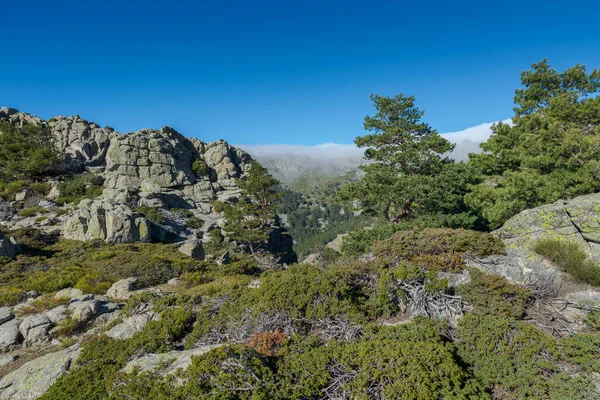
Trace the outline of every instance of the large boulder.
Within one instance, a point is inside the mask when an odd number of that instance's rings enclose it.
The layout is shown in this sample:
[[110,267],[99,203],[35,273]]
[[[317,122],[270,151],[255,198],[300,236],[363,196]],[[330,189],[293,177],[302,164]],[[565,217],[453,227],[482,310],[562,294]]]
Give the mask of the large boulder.
[[74,346],[64,350],[44,355],[25,364],[18,369],[4,376],[0,381],[0,399],[36,399],[43,395],[54,382],[63,374],[71,369],[80,352],[79,346]]
[[506,255],[495,255],[484,258],[470,258],[468,264],[487,272],[507,277],[509,280],[519,283],[526,283],[541,276],[550,275],[559,277],[563,274],[552,263],[533,251],[536,242],[542,238],[559,238],[577,243],[581,249],[587,252],[589,256],[600,260],[600,194],[592,194],[568,200],[561,200],[554,203],[526,210],[514,216],[505,223],[503,227],[492,233],[502,239],[506,246]]
[[570,200],[561,200],[551,204],[523,211],[507,221],[502,228],[493,233],[502,239],[509,248],[531,249],[539,238],[554,237],[568,240],[578,243],[580,247],[591,256],[600,259],[600,193],[577,197]]
[[81,201],[76,212],[66,222],[63,228],[63,236],[67,239],[87,241],[99,239],[112,244],[120,243],[147,242],[151,241],[151,227],[150,223],[147,219],[131,210],[128,206],[101,200],[91,200],[87,199]]
[[23,319],[19,326],[19,329],[25,340],[25,345],[30,345],[37,342],[45,341],[47,338],[48,332],[52,326],[52,323],[48,317],[44,314],[34,314],[28,316]]
[[0,233],[0,257],[4,257],[13,258],[16,256],[17,252],[17,248],[9,238],[5,236]]
[[15,211],[13,207],[6,201],[1,198],[0,199],[0,222],[10,220],[15,213]]

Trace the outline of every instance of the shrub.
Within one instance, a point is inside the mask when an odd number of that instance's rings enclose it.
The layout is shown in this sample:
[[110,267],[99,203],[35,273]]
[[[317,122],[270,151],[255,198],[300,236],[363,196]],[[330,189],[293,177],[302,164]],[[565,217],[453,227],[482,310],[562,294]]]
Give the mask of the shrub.
[[583,371],[600,373],[600,335],[596,334],[576,334],[559,340],[558,344],[560,348],[562,359],[571,364],[578,365]]
[[109,289],[113,282],[109,280],[105,277],[101,275],[98,271],[90,271],[78,279],[77,283],[75,284],[75,288],[81,289],[83,292],[93,294],[104,294]]
[[32,207],[30,208],[26,208],[20,211],[19,211],[18,215],[24,217],[31,217],[35,216],[40,213],[44,213],[48,212],[48,210],[42,207]]
[[597,311],[592,311],[587,314],[586,317],[585,321],[587,326],[593,330],[600,330],[600,311],[595,310]]
[[397,232],[389,238],[374,245],[373,251],[376,256],[388,259],[399,259],[424,265],[430,271],[444,271],[457,272],[463,268],[463,254],[470,253],[479,256],[486,256],[492,254],[503,254],[504,246],[501,240],[489,234],[461,229],[429,228],[421,230],[416,228],[411,230]]
[[210,169],[206,162],[200,159],[195,159],[192,164],[192,170],[197,177],[205,177],[209,176],[210,172]]
[[588,256],[584,251],[580,249],[577,243],[555,238],[545,238],[539,240],[534,247],[534,251],[548,258],[563,270],[568,273],[576,279],[582,282],[591,284],[595,286],[600,286],[600,264],[588,258]]
[[142,215],[155,224],[159,225],[163,224],[166,220],[162,210],[158,207],[140,206],[135,210]]
[[49,183],[45,182],[34,182],[36,183],[32,183],[29,185],[29,189],[40,195],[45,196],[51,191],[52,187],[53,186]]
[[470,271],[471,280],[469,283],[462,285],[457,288],[458,292],[467,303],[471,304],[474,308],[473,312],[478,315],[510,316],[516,318],[521,318],[525,312],[526,306],[533,300],[533,294],[527,289],[518,285],[509,283],[504,277],[486,274],[476,269]]
[[271,332],[264,332],[260,333],[256,332],[254,334],[250,339],[247,344],[248,347],[255,350],[260,354],[270,357],[273,356],[283,343],[285,343],[286,335],[280,331],[275,331]]
[[[460,340],[458,344],[458,354],[471,368],[474,375],[490,389],[504,394],[502,398],[513,399],[535,398],[546,399],[549,393],[555,385],[555,379],[559,379],[570,393],[580,393],[581,382],[568,376],[561,376],[559,362],[559,350],[553,338],[547,335],[529,323],[491,315],[485,316],[468,315],[459,320],[458,333]],[[582,396],[581,398],[594,398]]]
[[205,222],[196,217],[192,216],[186,220],[186,225],[191,228],[194,229],[200,229],[203,227],[204,223]]
[[16,194],[22,190],[26,186],[26,182],[22,180],[10,182],[6,183],[0,180],[0,198],[3,198],[5,200],[10,201],[14,200]]
[[82,327],[82,323],[78,320],[71,317],[67,317],[59,322],[55,328],[55,332],[57,336],[68,336],[72,334]]
[[78,204],[83,198],[93,199],[101,195],[103,191],[103,186],[97,183],[94,176],[87,174],[80,175],[76,175],[67,179],[58,185],[60,196],[55,202],[59,205],[63,205],[69,203]]

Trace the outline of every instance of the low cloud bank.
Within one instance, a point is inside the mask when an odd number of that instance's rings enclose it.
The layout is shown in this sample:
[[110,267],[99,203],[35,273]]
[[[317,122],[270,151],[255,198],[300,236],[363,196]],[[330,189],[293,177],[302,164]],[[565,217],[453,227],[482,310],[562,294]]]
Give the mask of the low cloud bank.
[[[365,149],[359,149],[353,144],[326,143],[313,146],[292,145],[280,144],[254,145],[236,145],[255,157],[259,158],[273,156],[282,156],[286,154],[291,154],[299,156],[305,156],[318,159],[325,159],[330,160],[361,157]],[[491,133],[490,127],[495,123],[483,123],[460,131],[454,132],[442,133],[441,136],[456,144],[456,149],[449,155],[456,160],[467,160],[469,152],[480,152],[479,144],[488,139]],[[512,120],[508,119],[501,122],[510,124]]]

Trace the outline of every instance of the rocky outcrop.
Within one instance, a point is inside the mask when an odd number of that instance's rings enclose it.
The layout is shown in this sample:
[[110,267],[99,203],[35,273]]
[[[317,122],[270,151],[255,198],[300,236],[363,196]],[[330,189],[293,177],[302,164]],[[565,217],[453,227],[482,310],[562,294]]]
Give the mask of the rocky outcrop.
[[15,211],[13,207],[6,201],[0,198],[0,221],[6,221],[10,220],[15,213]]
[[150,321],[159,317],[155,313],[149,312],[151,313],[139,314],[133,315],[122,320],[124,321],[116,325],[106,332],[106,335],[112,338],[122,340],[130,338],[137,332],[141,331],[147,324]]
[[533,251],[535,244],[539,239],[548,237],[562,239],[574,242],[592,257],[600,260],[600,194],[592,194],[568,200],[561,200],[555,203],[523,211],[507,221],[502,228],[492,233],[502,239],[506,246],[506,255],[495,255],[481,259],[472,258],[468,264],[490,273],[503,276],[517,283],[526,283],[536,276],[552,275],[559,276],[563,274],[553,264]]
[[8,374],[0,380],[0,399],[35,399],[43,395],[56,380],[60,376],[71,369],[80,352],[78,345],[58,352],[47,354],[25,364],[18,369]]
[[63,236],[68,239],[86,241],[98,239],[113,244],[119,243],[144,242],[149,242],[151,239],[151,226],[148,220],[139,214],[132,211],[128,206],[121,204],[115,204],[107,201],[99,200],[86,200],[81,201],[73,216],[67,220],[63,229]]
[[22,336],[19,330],[19,323],[16,319],[12,319],[0,325],[0,352],[5,352],[10,350],[18,346],[21,342]]
[[13,258],[15,257],[17,253],[17,249],[14,244],[9,238],[5,236],[0,233],[0,257],[4,257]]
[[545,237],[556,237],[576,242],[584,250],[591,256],[600,259],[600,193],[577,197],[570,200],[561,200],[555,203],[523,211],[507,221],[502,228],[493,233],[502,239],[509,248],[527,249],[532,247],[538,239]]

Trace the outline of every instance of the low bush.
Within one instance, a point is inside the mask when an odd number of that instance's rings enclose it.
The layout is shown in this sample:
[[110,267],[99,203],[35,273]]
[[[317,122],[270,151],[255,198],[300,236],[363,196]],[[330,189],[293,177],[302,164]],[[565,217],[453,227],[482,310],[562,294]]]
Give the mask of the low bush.
[[29,184],[28,188],[39,195],[44,196],[48,195],[52,188],[52,184],[45,182],[37,182]]
[[420,229],[415,229],[397,232],[387,239],[374,244],[373,251],[375,256],[388,259],[399,259],[424,265],[428,271],[440,271],[459,272],[463,267],[463,255],[467,253],[473,254],[481,257],[493,254],[504,254],[504,246],[501,240],[489,234],[474,231],[459,229],[432,228]]
[[210,172],[210,168],[205,161],[204,161],[200,159],[195,159],[192,164],[192,170],[197,177],[205,177],[209,176]]
[[25,188],[28,182],[22,180],[7,182],[0,180],[0,198],[1,198],[7,201],[12,201],[15,199],[15,195]]
[[30,207],[19,211],[18,215],[24,217],[32,217],[38,215],[36,214],[44,213],[48,212],[48,210],[42,207]]
[[159,225],[163,224],[166,220],[161,208],[157,207],[141,206],[135,210],[140,214],[155,224]]
[[78,204],[83,198],[93,199],[101,195],[103,191],[103,186],[97,183],[94,176],[87,174],[80,175],[76,175],[65,180],[57,186],[61,196],[55,201],[59,205],[63,205],[69,203]]
[[590,259],[588,256],[576,243],[556,238],[544,238],[537,241],[534,247],[534,251],[548,258],[564,271],[573,276],[576,280],[596,286],[600,286],[600,264]]

